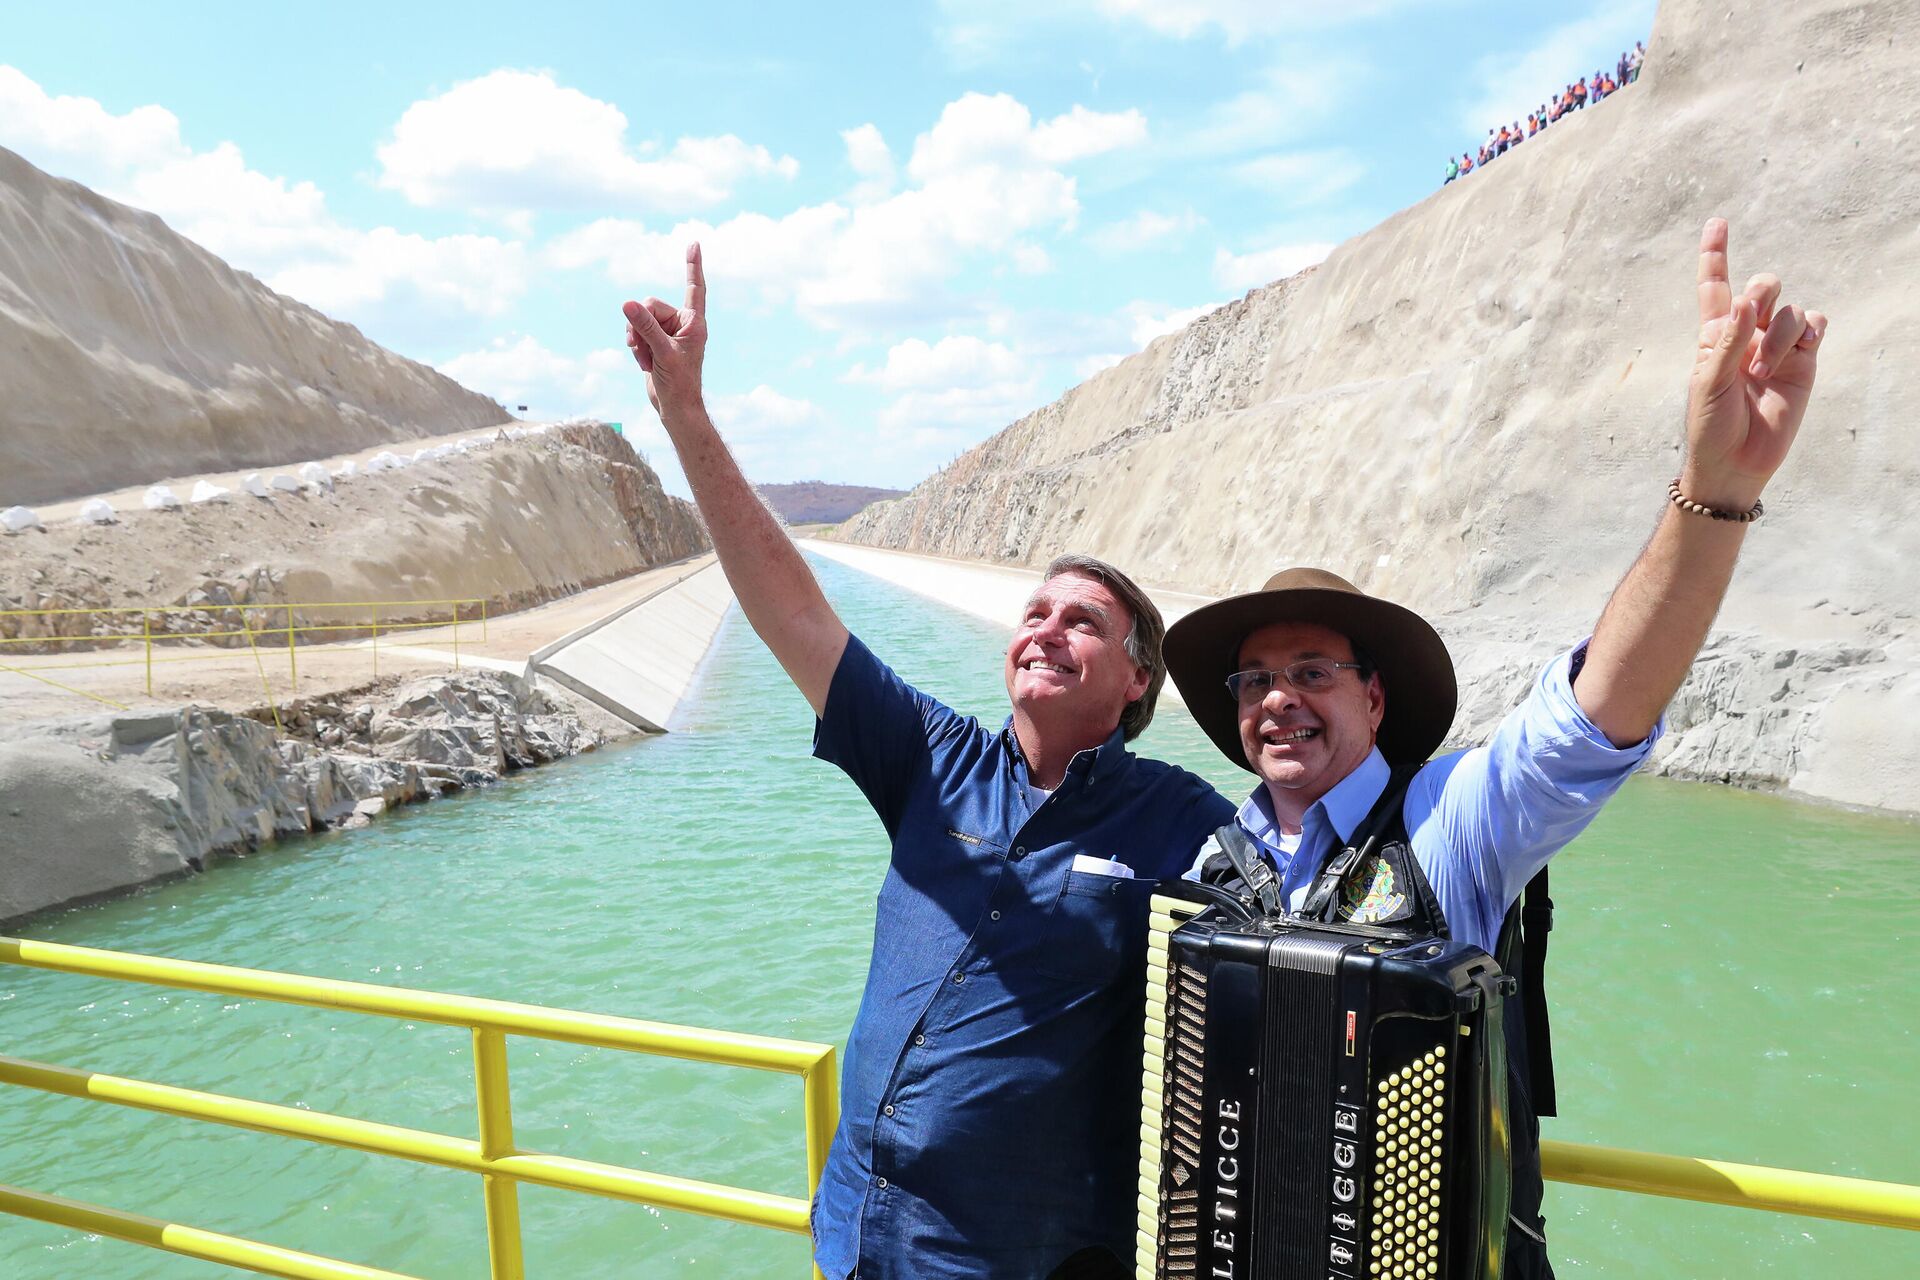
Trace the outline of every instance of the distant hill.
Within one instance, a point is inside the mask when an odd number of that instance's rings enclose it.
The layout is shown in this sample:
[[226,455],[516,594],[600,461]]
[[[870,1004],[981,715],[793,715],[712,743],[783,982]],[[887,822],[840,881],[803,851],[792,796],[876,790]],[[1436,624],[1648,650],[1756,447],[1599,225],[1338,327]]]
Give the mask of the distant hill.
[[874,502],[903,496],[903,490],[810,481],[784,484],[759,484],[755,487],[788,524],[839,523],[856,514]]

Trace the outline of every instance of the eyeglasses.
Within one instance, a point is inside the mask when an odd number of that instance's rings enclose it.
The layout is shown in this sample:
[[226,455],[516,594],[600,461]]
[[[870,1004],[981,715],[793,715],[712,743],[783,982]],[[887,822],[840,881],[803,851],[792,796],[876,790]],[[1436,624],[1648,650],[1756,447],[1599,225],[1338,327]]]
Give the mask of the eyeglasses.
[[1315,659],[1292,663],[1280,670],[1250,670],[1235,672],[1224,683],[1236,699],[1244,704],[1262,701],[1282,677],[1295,690],[1306,693],[1320,692],[1331,688],[1338,679],[1337,671],[1341,669],[1364,670],[1363,664]]

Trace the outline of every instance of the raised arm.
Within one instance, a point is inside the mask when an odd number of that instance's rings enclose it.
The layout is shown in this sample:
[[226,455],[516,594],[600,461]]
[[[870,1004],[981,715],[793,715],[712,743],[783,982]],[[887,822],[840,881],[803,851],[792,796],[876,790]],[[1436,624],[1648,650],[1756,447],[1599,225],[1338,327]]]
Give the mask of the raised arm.
[[674,446],[725,573],[748,620],[817,714],[823,714],[830,684],[848,640],[848,632],[827,601],[800,553],[744,476],[711,421],[703,401],[701,378],[707,334],[703,261],[698,243],[688,246],[686,301],[679,309],[657,298],[624,303],[629,345],[647,378],[648,395]]
[[[1781,281],[1772,274],[1755,275],[1736,301],[1729,286],[1727,222],[1718,218],[1708,221],[1701,238],[1698,283],[1701,328],[1689,389],[1686,459],[1678,483],[1683,499],[1718,512],[1737,514],[1752,510],[1771,476],[1784,461],[1803,418],[1815,377],[1817,350],[1829,323],[1823,314],[1780,302]],[[1696,514],[1669,503],[1648,543],[1616,589],[1599,621],[1575,686],[1576,699],[1591,721],[1618,747],[1638,743],[1647,736],[1684,679],[1720,606],[1748,527],[1745,523]]]

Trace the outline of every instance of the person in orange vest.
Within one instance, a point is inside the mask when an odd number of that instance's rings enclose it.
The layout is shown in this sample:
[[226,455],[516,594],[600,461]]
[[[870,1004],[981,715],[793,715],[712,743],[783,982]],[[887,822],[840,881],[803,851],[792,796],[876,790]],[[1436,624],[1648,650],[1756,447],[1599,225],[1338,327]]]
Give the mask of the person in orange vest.
[[1540,117],[1536,114],[1530,113],[1527,119],[1527,136],[1530,138],[1537,134],[1540,128]]
[[1588,100],[1589,92],[1586,78],[1582,77],[1572,87],[1574,99],[1574,106],[1576,110],[1583,109]]
[[1464,176],[1475,168],[1475,163],[1472,157],[1469,153],[1463,153],[1460,165],[1460,175]]

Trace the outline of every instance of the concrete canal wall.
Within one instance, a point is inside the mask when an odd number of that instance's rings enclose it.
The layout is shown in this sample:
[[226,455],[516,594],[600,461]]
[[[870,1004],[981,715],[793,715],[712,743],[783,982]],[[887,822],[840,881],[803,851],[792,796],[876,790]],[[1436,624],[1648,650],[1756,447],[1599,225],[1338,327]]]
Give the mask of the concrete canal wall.
[[290,836],[366,824],[390,808],[497,781],[503,774],[589,750],[638,730],[661,731],[692,684],[733,598],[723,574],[709,557],[654,592],[537,650],[514,672],[501,664],[295,700],[276,707],[280,730],[271,721],[195,704],[0,727],[0,926],[58,906],[80,903],[200,870],[220,855],[251,852]]

